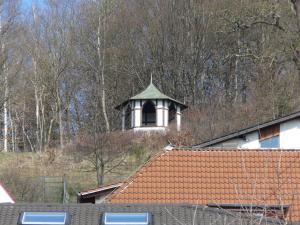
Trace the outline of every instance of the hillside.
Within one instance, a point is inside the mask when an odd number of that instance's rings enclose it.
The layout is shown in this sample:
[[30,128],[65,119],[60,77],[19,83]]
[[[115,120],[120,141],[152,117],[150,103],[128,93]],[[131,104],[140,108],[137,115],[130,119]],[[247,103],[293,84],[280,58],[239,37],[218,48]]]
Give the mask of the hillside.
[[[17,201],[53,201],[45,198],[47,182],[62,183],[64,176],[71,193],[105,183],[122,180],[130,174],[151,155],[170,143],[180,146],[196,144],[229,132],[280,117],[300,110],[300,0],[277,1],[273,0],[200,0],[123,0],[119,1],[105,0],[68,0],[28,1],[28,8],[17,0],[2,0],[0,4],[0,138],[0,179],[17,197]],[[121,133],[122,128],[130,130],[144,126],[147,130],[151,124],[170,131],[163,135],[141,135],[130,132]],[[138,95],[152,84],[147,95]],[[157,98],[151,99],[146,96],[154,92]],[[57,200],[63,195],[56,192]]]
[[0,146],[1,151],[24,151],[41,152],[48,148],[62,148],[82,134],[97,135],[104,132],[121,130],[121,111],[116,106],[144,90],[149,84],[152,76],[153,84],[164,94],[183,103],[189,107],[184,114],[183,126],[197,143],[230,131],[284,115],[299,110],[300,62],[300,22],[299,1],[226,0],[221,2],[205,0],[201,1],[168,0],[156,2],[152,0],[96,1],[85,0],[71,1],[45,1],[42,5],[34,3],[29,9],[22,8],[17,0],[4,0],[0,5],[3,14],[1,23],[4,28],[0,36],[2,47],[0,75],[1,84],[0,111],[2,116],[0,125],[3,131],[0,135],[3,142]]
[[[97,181],[96,172],[91,165],[90,161],[71,152],[67,148],[63,150],[53,149],[43,153],[32,153],[28,152],[20,153],[0,153],[0,177],[1,183],[3,183],[16,199],[17,202],[62,202],[63,178],[67,183],[68,193],[70,196],[69,202],[76,202],[76,195],[78,191],[88,189],[94,188],[98,186]],[[105,175],[104,184],[122,181],[126,179],[137,170],[139,166],[143,164],[151,155],[158,151],[161,147],[156,142],[155,148],[147,142],[143,145],[135,142],[127,153],[123,164],[114,170]]]

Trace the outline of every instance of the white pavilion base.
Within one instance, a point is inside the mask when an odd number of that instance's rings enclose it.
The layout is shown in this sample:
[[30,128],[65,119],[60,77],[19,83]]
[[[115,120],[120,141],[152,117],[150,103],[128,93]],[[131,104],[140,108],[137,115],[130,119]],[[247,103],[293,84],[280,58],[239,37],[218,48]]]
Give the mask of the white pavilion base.
[[165,127],[136,127],[132,129],[134,130],[132,131],[137,132],[160,132],[158,133],[164,132],[162,133],[166,132],[167,128]]

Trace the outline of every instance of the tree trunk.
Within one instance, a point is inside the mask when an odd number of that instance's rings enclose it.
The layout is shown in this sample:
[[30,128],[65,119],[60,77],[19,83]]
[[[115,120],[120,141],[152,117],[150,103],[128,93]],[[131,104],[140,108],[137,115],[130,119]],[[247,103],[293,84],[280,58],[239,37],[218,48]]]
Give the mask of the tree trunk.
[[41,134],[40,127],[40,107],[39,94],[37,82],[37,64],[35,59],[33,58],[34,76],[34,87],[35,103],[35,107],[36,125],[36,150],[40,151],[41,153],[42,149],[42,142],[40,134]]
[[76,124],[78,128],[79,132],[81,129],[81,121],[79,109],[79,103],[77,98],[75,95],[74,100],[74,107],[75,113],[76,117],[75,115],[76,120]]
[[68,102],[68,107],[66,109],[66,139],[67,143],[70,143],[71,139],[72,132],[71,129],[72,125],[70,109],[70,105]]
[[49,129],[48,128],[47,142],[47,146],[45,147],[48,147],[50,143],[51,140],[52,128],[54,120],[53,117],[50,122]]
[[97,167],[96,171],[97,173],[97,180],[98,186],[99,186],[103,185],[104,181],[104,163],[102,162],[102,158],[99,158],[97,164],[98,164]]
[[[24,99],[23,110],[23,116],[22,120],[23,118],[22,125],[22,131],[23,135],[22,133],[23,141],[23,150],[26,150],[26,143],[25,136],[30,146],[30,149],[33,153],[34,149],[33,145],[25,129],[25,110],[26,106],[25,101]],[[16,117],[19,118],[17,111],[16,112]]]
[[234,102],[236,103],[238,99],[239,92],[238,87],[239,87],[238,82],[239,84],[239,76],[238,78],[240,71],[240,59],[242,51],[241,46],[242,42],[241,41],[241,32],[239,29],[238,33],[237,42],[238,51],[238,55],[234,56],[236,57],[235,62],[235,71],[234,76],[235,74],[234,81],[234,93],[235,91],[234,98]]
[[58,104],[57,108],[58,107],[57,111],[58,110],[59,129],[60,137],[60,148],[63,149],[64,147],[64,136],[63,138],[64,134],[63,122],[62,117],[62,109],[60,97],[59,96]]
[[[4,75],[4,102],[3,106],[4,110],[3,121],[4,127],[3,136],[4,144],[3,148],[4,152],[8,152],[8,93],[8,79],[7,74],[5,61],[3,65],[2,71]],[[4,40],[2,40],[1,49],[1,53],[4,57],[5,51],[5,45]],[[2,19],[0,15],[0,33],[2,33]]]
[[[33,66],[34,72],[33,70],[34,75],[34,79],[33,83],[34,87],[35,105],[36,126],[36,140],[35,149],[41,152],[43,151],[44,145],[47,142],[43,140],[46,135],[44,135],[45,131],[43,129],[43,121],[42,119],[43,111],[41,111],[42,107],[42,100],[43,88],[41,88],[38,76],[38,73],[37,60],[39,56],[39,50],[37,46],[35,44],[34,49],[36,53],[36,56],[32,56]],[[38,24],[38,19],[36,15],[36,11],[35,4],[32,4],[32,9],[34,24],[37,28]]]
[[[101,30],[101,23],[102,23],[101,19],[101,15],[99,13],[98,20],[97,39],[97,51],[99,62],[100,67],[100,72],[102,88],[102,94],[101,98],[102,106],[102,112],[104,117],[106,128],[106,132],[109,132],[110,130],[110,126],[107,114],[106,105],[106,99],[105,80],[105,51],[104,53],[105,45],[105,34],[106,30],[105,25],[105,20],[103,23],[103,40],[101,44],[101,36],[100,38]],[[102,50],[101,52],[101,48],[102,46]]]
[[[44,102],[42,98],[40,98],[40,108],[41,110],[40,119],[41,117],[40,122],[40,133],[41,143],[42,141],[41,146],[42,144],[41,150],[44,150],[45,144],[48,143],[48,138],[46,126],[45,113],[45,109]],[[51,126],[53,125],[51,124],[50,124]]]
[[[8,86],[8,81],[5,65],[4,66],[4,70],[3,68],[4,74],[4,99],[4,118],[3,116],[4,122],[3,120],[4,126],[4,152],[8,152],[8,93],[9,95]],[[4,48],[5,47],[1,48],[4,49]]]
[[[12,150],[14,153],[16,149],[15,146],[15,129],[14,122],[12,118],[11,112],[11,108],[9,108],[9,112],[8,114],[10,126],[11,132],[10,131],[11,139],[11,144]],[[11,105],[10,102],[9,105]]]

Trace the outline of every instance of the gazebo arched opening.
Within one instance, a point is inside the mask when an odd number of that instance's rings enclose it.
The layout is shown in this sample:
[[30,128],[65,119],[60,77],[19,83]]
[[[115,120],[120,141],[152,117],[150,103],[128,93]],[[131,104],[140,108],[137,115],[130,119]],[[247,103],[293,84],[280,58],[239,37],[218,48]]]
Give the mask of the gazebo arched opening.
[[169,122],[170,122],[175,119],[176,113],[176,108],[174,103],[171,103],[169,107],[169,114],[168,119],[169,117]]
[[142,109],[142,126],[156,126],[156,110],[155,106],[151,100],[149,100],[145,102]]

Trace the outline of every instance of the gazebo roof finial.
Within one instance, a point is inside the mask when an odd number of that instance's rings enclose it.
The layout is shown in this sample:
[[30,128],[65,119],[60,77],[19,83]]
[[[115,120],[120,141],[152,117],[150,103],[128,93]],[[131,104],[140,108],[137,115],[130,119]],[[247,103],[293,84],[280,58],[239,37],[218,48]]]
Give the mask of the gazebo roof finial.
[[150,84],[154,83],[153,82],[152,71],[151,73]]

